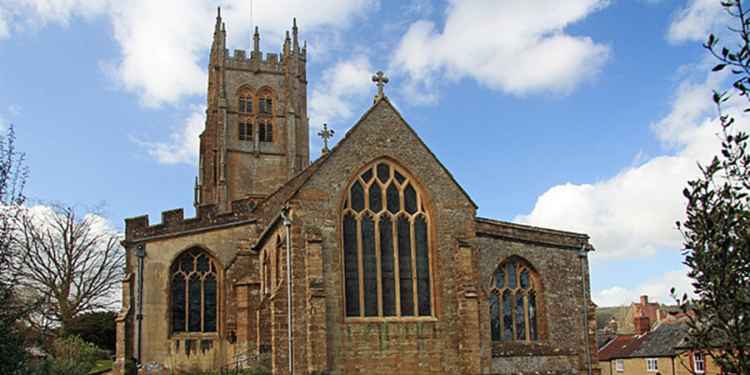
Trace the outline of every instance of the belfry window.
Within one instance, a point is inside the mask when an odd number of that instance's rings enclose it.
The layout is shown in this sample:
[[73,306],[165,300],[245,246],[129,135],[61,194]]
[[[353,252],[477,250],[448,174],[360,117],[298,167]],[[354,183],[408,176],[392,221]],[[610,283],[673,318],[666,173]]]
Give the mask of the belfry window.
[[432,293],[430,226],[431,218],[425,207],[424,196],[407,173],[392,163],[382,160],[362,172],[349,186],[343,209],[342,222],[346,316],[350,318],[422,317],[434,316]]
[[258,121],[258,134],[260,142],[264,142],[271,143],[273,142],[273,126],[271,121]]
[[518,341],[523,342],[539,340],[539,331],[538,327],[540,298],[538,294],[539,288],[538,276],[525,261],[516,257],[511,257],[500,265],[496,270],[493,278],[489,301],[492,341]]
[[172,333],[204,333],[217,332],[218,300],[218,289],[217,266],[213,259],[204,251],[198,248],[193,248],[182,253],[172,264],[170,270],[170,304]]
[[252,96],[248,93],[241,93],[239,99],[239,103],[238,107],[240,113],[252,113],[253,111],[253,100]]
[[239,140],[244,141],[253,141],[253,124],[247,121],[243,121],[239,123],[238,136]]
[[272,115],[273,113],[273,101],[270,95],[271,94],[265,94],[265,96],[259,98],[259,112],[262,114],[268,115]]

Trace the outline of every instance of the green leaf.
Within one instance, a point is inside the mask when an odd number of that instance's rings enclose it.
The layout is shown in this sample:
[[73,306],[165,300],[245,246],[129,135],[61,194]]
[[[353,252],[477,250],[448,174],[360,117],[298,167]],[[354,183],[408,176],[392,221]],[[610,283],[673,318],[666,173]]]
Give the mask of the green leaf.
[[712,70],[713,72],[717,72],[723,70],[726,66],[728,64],[723,64],[723,63],[721,64],[717,64]]

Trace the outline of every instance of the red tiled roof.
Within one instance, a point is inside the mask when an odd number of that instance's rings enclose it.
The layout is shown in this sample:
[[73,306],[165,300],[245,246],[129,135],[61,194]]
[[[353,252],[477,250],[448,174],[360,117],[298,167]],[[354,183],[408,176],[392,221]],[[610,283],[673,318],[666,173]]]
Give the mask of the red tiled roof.
[[600,361],[608,361],[612,359],[627,357],[629,353],[636,349],[640,346],[640,341],[638,336],[634,335],[618,335],[599,350],[598,355]]

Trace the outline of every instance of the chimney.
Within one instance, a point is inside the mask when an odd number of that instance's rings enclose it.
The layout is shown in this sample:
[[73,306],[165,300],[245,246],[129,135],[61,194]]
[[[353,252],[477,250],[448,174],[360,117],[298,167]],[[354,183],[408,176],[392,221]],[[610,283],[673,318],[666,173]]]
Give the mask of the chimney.
[[640,316],[634,318],[634,323],[635,333],[638,335],[642,335],[650,331],[650,319],[646,316]]
[[645,306],[649,304],[649,302],[648,295],[642,295],[640,298],[640,302],[642,306]]
[[607,330],[608,330],[613,334],[617,334],[618,330],[618,325],[617,321],[613,316],[608,323],[607,326]]

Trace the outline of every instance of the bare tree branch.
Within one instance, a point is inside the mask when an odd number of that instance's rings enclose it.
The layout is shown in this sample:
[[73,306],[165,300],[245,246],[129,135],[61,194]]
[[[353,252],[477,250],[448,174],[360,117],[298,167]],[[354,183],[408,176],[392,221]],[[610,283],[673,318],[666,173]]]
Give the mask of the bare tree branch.
[[112,293],[122,278],[125,254],[120,245],[121,235],[105,225],[102,217],[96,213],[88,212],[80,216],[74,208],[57,205],[46,207],[25,208],[14,221],[14,234],[11,239],[11,245],[18,255],[15,261],[15,267],[19,277],[18,282],[22,288],[46,301],[45,308],[38,312],[44,318],[61,324],[64,329],[77,314],[110,307],[116,300],[116,296]]

